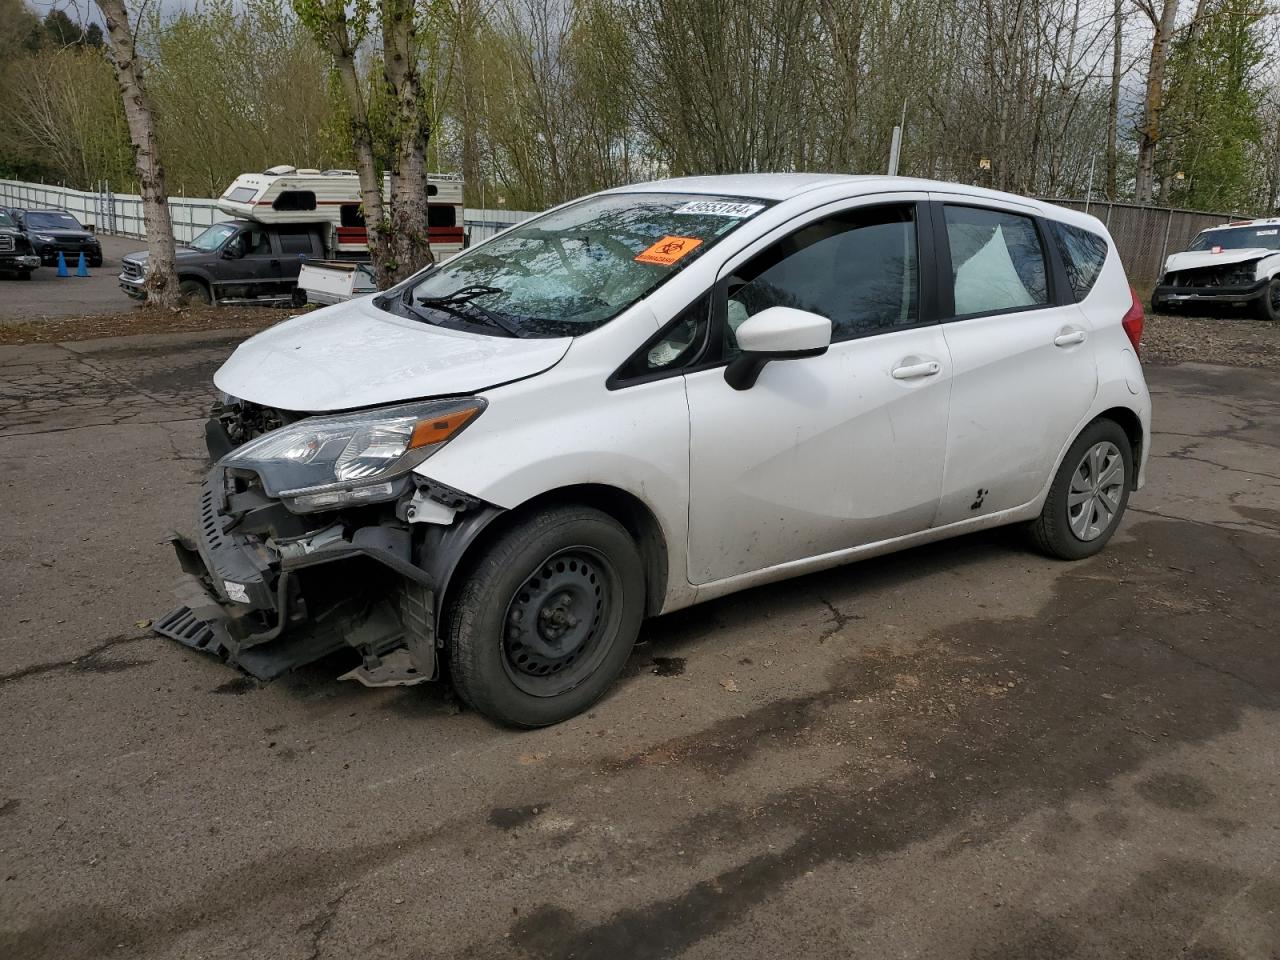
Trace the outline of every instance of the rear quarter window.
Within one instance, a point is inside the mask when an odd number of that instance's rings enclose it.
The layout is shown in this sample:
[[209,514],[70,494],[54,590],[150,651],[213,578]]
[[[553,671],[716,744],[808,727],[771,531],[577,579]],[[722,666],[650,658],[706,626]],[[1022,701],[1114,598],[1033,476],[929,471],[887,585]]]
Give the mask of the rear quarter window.
[[1078,301],[1084,300],[1098,279],[1107,255],[1107,243],[1104,238],[1088,230],[1056,221],[1050,221],[1051,232],[1061,257],[1068,281]]

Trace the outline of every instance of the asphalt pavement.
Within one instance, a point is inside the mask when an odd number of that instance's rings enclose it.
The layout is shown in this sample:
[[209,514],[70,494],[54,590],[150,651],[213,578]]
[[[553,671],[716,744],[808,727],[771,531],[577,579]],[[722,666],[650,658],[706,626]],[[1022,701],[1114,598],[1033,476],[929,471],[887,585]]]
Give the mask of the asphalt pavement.
[[171,528],[193,529],[211,374],[235,340],[211,333],[0,348],[0,467],[5,535],[0,545],[0,956],[18,958],[629,958],[1276,958],[1280,937],[1280,654],[1276,624],[1280,536],[1280,372],[1191,365],[1148,369],[1157,418],[1150,478],[1106,552],[1080,564],[1053,562],[1030,551],[1015,530],[988,532],[732,596],[648,623],[621,684],[588,714],[542,732],[510,732],[458,708],[439,686],[375,691],[335,680],[348,663],[330,660],[266,686],[148,632],[142,624],[166,610],[176,567],[163,541]]
[[79,315],[120,313],[129,310],[133,303],[119,288],[120,258],[124,255],[146,249],[146,241],[103,234],[98,236],[103,246],[104,264],[99,268],[87,268],[88,278],[75,277],[77,263],[73,260],[68,263],[69,278],[58,278],[55,266],[42,266],[33,272],[30,280],[23,281],[7,276],[0,277],[0,323]]

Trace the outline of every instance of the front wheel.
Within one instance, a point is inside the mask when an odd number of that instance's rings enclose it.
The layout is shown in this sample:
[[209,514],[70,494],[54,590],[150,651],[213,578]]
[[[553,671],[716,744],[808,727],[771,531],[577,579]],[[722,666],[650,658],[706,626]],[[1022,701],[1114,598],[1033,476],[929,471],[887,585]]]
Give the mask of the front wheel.
[[1263,294],[1254,304],[1254,312],[1258,319],[1271,322],[1280,322],[1280,276],[1271,280]]
[[1096,554],[1105,546],[1118,526],[1126,508],[1134,470],[1132,448],[1128,436],[1114,420],[1100,419],[1089,425],[1071,446],[1059,467],[1040,515],[1030,526],[1031,538],[1043,552],[1060,559],[1077,560]]
[[444,624],[453,685],[465,701],[489,718],[529,729],[557,723],[583,711],[604,694],[623,668],[636,639],[643,614],[645,591],[643,566],[638,549],[625,528],[603,512],[583,507],[558,507],[528,517],[501,534],[478,561],[451,602]]
[[185,279],[180,281],[179,288],[180,300],[182,304],[188,306],[212,304],[212,298],[208,287],[200,281],[192,279]]

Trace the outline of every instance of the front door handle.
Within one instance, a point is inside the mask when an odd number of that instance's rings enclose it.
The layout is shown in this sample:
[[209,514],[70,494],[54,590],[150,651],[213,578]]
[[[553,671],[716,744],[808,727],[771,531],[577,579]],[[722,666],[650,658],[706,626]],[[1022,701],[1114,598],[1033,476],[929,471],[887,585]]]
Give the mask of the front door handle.
[[1084,342],[1087,336],[1085,331],[1080,329],[1070,329],[1062,332],[1055,336],[1054,341],[1055,346],[1062,347],[1070,346]]
[[891,374],[894,379],[903,380],[914,379],[937,375],[941,370],[941,364],[935,360],[905,364],[892,369]]

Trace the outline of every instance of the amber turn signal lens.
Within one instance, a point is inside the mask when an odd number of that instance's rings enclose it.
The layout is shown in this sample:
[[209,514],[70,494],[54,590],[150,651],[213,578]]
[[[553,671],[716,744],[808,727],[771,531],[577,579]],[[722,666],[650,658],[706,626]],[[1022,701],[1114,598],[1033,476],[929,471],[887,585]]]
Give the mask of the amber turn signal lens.
[[469,422],[479,411],[480,407],[473,407],[440,417],[420,421],[415,425],[408,449],[415,449],[441,443],[447,440]]

